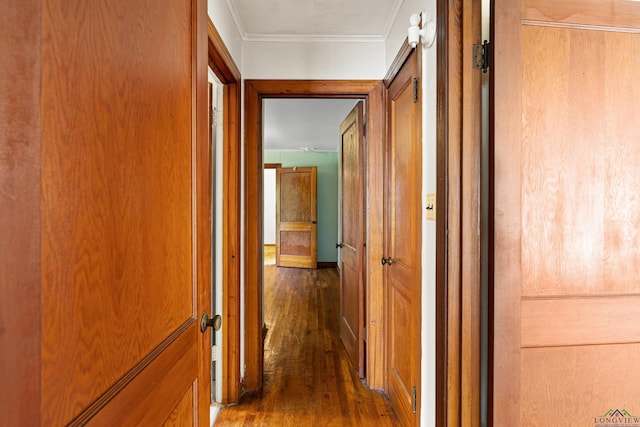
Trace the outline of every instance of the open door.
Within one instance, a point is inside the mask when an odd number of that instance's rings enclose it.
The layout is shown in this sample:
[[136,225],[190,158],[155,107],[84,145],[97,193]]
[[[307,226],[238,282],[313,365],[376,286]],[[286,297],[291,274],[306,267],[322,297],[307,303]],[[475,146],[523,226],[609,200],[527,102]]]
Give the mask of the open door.
[[640,414],[640,341],[638,284],[640,280],[640,145],[639,108],[640,90],[640,3],[622,0],[580,0],[565,2],[542,0],[496,0],[493,12],[494,72],[493,97],[493,265],[493,319],[493,426],[556,426],[637,425]]
[[281,267],[316,268],[317,264],[317,167],[294,167],[290,168],[277,168],[276,178],[276,265]]
[[347,116],[340,126],[340,139],[341,208],[340,214],[341,222],[341,240],[338,244],[340,251],[340,337],[354,366],[360,377],[364,377],[364,254],[364,224],[365,218],[364,195],[364,151],[363,112],[364,104],[361,100]]
[[[151,10],[146,3],[117,0],[97,2],[62,2],[46,0],[15,6],[10,18],[19,24],[22,53],[12,52],[7,76],[3,72],[2,87],[18,84],[18,93],[28,95],[29,108],[2,109],[3,135],[27,135],[2,142],[1,171],[14,185],[1,190],[2,231],[28,222],[32,228],[22,239],[9,242],[25,261],[13,259],[6,270],[12,285],[10,294],[3,290],[1,340],[3,356],[0,372],[5,390],[0,399],[0,416],[7,425],[53,426],[72,425],[209,425],[211,335],[201,333],[200,315],[209,308],[211,295],[211,156],[207,133],[207,6],[204,0],[183,1],[157,0]],[[23,194],[30,199],[20,210],[4,210]],[[26,71],[30,78],[6,82]],[[19,60],[23,54],[32,59],[28,64]],[[15,332],[23,336],[5,343]],[[5,336],[6,327],[18,328]]]

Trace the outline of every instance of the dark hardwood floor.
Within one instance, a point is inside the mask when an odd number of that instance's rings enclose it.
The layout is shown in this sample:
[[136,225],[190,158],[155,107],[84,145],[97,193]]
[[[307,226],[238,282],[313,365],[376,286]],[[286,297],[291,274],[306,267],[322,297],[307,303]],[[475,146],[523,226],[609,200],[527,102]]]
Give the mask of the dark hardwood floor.
[[387,399],[383,394],[369,390],[357,376],[347,357],[345,350],[339,338],[338,308],[339,282],[337,271],[332,268],[313,270],[265,266],[265,321],[268,331],[265,342],[264,389],[261,397],[246,397],[237,405],[223,408],[215,424],[216,427],[237,426],[396,426],[398,422]]

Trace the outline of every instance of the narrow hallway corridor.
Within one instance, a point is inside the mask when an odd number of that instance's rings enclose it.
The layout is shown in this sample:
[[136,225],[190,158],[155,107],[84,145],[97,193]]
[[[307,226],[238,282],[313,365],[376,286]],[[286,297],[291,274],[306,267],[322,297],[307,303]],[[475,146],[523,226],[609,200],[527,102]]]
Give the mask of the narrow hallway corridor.
[[262,397],[245,397],[238,405],[226,407],[220,411],[215,427],[242,426],[396,426],[398,422],[388,401],[381,393],[369,390],[355,374],[340,340],[338,327],[339,277],[336,270],[332,268],[312,270],[265,266],[265,321],[268,331],[265,342],[264,367],[264,388]]

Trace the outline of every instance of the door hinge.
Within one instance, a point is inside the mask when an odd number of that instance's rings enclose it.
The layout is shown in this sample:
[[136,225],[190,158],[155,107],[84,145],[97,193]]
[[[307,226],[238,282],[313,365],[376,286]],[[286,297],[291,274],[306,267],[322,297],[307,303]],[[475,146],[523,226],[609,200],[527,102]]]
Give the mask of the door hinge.
[[366,342],[366,325],[363,329],[363,341]]
[[417,393],[416,388],[414,385],[412,388],[412,412],[415,413],[416,413],[417,409]]
[[414,102],[415,104],[418,100],[418,79],[419,78],[415,77],[413,79],[413,92]]
[[491,46],[489,42],[485,40],[482,44],[473,44],[473,62],[474,68],[482,69],[483,73],[487,72],[489,66],[490,56],[490,48]]
[[367,127],[366,124],[367,123],[363,124],[362,131],[363,129],[363,137],[366,137],[366,131]]

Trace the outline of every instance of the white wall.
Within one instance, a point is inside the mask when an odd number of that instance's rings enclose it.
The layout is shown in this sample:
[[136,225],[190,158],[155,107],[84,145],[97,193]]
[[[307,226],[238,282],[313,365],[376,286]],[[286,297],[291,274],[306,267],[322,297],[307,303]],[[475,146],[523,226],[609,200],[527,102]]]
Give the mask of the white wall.
[[208,0],[208,13],[214,25],[224,42],[239,70],[242,70],[242,40],[232,16],[228,8],[227,3],[223,0]]
[[263,197],[264,209],[263,213],[264,229],[264,244],[276,244],[276,169],[264,169],[264,190]]
[[384,60],[384,43],[380,42],[349,43],[337,42],[259,42],[249,41],[244,43],[243,52],[243,62],[242,75],[246,79],[382,79],[386,71]]

